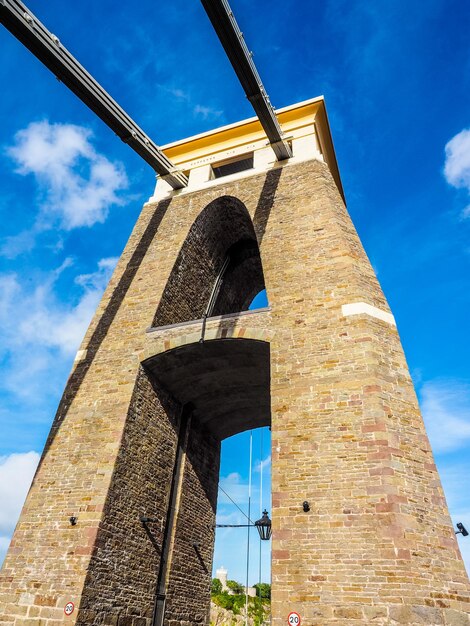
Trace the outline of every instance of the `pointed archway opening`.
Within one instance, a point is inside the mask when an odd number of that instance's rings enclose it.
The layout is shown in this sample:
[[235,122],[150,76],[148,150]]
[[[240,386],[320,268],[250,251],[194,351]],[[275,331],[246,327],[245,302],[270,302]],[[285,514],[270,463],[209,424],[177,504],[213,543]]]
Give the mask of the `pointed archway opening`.
[[222,196],[208,204],[200,213],[190,228],[171,271],[151,327],[158,327],[177,324],[206,317],[236,313],[248,310],[255,297],[265,289],[265,284],[260,251],[252,220],[244,204],[233,196]]

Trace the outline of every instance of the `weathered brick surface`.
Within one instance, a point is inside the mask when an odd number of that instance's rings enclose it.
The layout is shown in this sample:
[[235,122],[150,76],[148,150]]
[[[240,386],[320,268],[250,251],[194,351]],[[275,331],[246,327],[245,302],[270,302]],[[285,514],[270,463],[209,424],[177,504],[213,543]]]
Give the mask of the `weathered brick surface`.
[[177,524],[171,566],[167,604],[168,623],[181,624],[186,623],[206,624],[210,602],[210,588],[212,577],[212,560],[214,544],[214,530],[219,472],[220,442],[216,441],[198,425],[193,423],[188,443],[181,498],[180,513]]
[[[273,467],[272,543],[273,623],[280,626],[292,609],[302,614],[304,624],[468,624],[469,587],[396,328],[366,314],[342,317],[342,304],[365,302],[388,312],[388,307],[326,165],[313,160],[231,182],[145,206],[82,345],[87,354],[72,373],[1,574],[0,597],[4,624],[50,625],[59,623],[148,625],[151,620],[163,527],[153,524],[154,546],[137,518],[143,513],[160,520],[166,516],[181,408],[140,366],[150,355],[199,339],[199,323],[145,334],[148,327],[200,318],[228,247],[253,235],[249,214],[258,240],[271,311],[208,322],[208,340],[224,336],[253,338],[270,342]],[[208,592],[219,446],[194,422],[186,451],[177,522],[168,580],[168,624],[204,623],[208,614]],[[215,313],[230,313],[234,306],[243,308],[263,283],[256,254],[248,261],[247,272],[232,273]],[[70,599],[78,608],[70,618],[64,616],[63,607]],[[303,513],[302,501],[309,500],[311,511]],[[76,527],[69,524],[71,514],[79,517]]]
[[[82,610],[77,623],[99,622],[106,616],[107,620],[122,618],[129,615],[137,617],[150,617],[148,607],[152,607],[155,595],[165,515],[168,507],[168,486],[171,482],[181,409],[166,393],[150,381],[142,368],[138,374],[120,448],[103,512],[102,522],[96,533],[96,538],[80,605]],[[142,515],[157,520],[148,525],[147,529],[138,521]],[[82,518],[79,514],[79,524]]]
[[[450,521],[396,329],[387,323],[365,315],[342,318],[341,303],[366,302],[388,312],[386,302],[341,201],[326,172],[317,170],[311,178],[304,172],[295,178],[296,191],[289,204],[276,203],[262,245],[272,236],[278,242],[277,260],[281,254],[289,261],[273,272],[270,264],[273,257],[262,254],[274,328],[288,326],[293,332],[288,345],[274,333],[272,341],[272,361],[275,374],[272,378],[273,470],[273,623],[281,625],[290,606],[310,622],[313,610],[326,605],[334,606],[333,616],[322,615],[322,623],[346,620],[368,622],[367,607],[406,605],[437,606],[431,594],[439,589],[460,589],[463,611],[468,597],[468,584]],[[375,617],[379,623],[390,623],[391,614]],[[302,512],[303,499],[311,502],[311,512]],[[283,189],[291,172],[286,168],[281,179]],[[281,291],[289,283],[289,293]]]

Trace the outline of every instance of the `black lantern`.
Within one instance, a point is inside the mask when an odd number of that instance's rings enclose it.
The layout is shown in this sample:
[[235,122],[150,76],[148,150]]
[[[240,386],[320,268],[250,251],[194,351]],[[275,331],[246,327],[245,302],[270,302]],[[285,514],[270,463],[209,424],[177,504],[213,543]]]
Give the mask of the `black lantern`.
[[264,510],[263,513],[262,518],[256,521],[255,525],[259,533],[261,540],[270,540],[272,532],[272,527],[271,520],[269,519],[267,510]]

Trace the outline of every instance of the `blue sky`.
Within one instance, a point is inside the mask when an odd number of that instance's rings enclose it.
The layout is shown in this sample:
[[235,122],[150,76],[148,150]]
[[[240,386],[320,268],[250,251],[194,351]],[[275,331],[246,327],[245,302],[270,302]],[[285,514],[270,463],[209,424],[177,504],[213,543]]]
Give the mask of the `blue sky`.
[[[470,527],[470,496],[466,478],[470,472],[470,373],[467,365],[469,349],[470,272],[470,8],[464,0],[321,0],[311,3],[288,0],[257,0],[255,12],[249,0],[230,0],[274,106],[281,107],[324,93],[348,204],[348,208],[395,315],[433,446],[454,522],[462,521]],[[0,561],[8,542],[79,342],[144,201],[153,193],[154,172],[93,115],[6,31],[0,28],[2,95],[0,101],[0,428]],[[159,145],[253,115],[198,0],[174,0],[171,4],[145,1],[119,7],[109,0],[73,2],[29,0],[31,9]],[[225,443],[221,483],[230,486],[242,506],[246,506],[247,434],[239,442]],[[217,544],[216,566],[224,564],[233,578],[243,579],[244,563],[232,566],[229,545],[239,546],[238,531],[230,531],[228,540]],[[460,541],[469,569],[470,539]],[[228,504],[222,503],[219,515],[236,517]],[[255,465],[263,457],[256,442]]]

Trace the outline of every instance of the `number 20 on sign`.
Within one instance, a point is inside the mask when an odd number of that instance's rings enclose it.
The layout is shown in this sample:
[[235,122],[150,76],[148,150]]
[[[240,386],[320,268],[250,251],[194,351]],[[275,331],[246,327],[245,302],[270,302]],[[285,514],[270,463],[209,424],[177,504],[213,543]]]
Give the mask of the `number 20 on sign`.
[[73,602],[69,602],[65,605],[64,610],[65,615],[70,616],[74,611],[74,609],[75,607]]
[[291,612],[288,616],[288,619],[287,619],[289,626],[300,626],[301,622],[301,619],[299,614],[295,612]]

